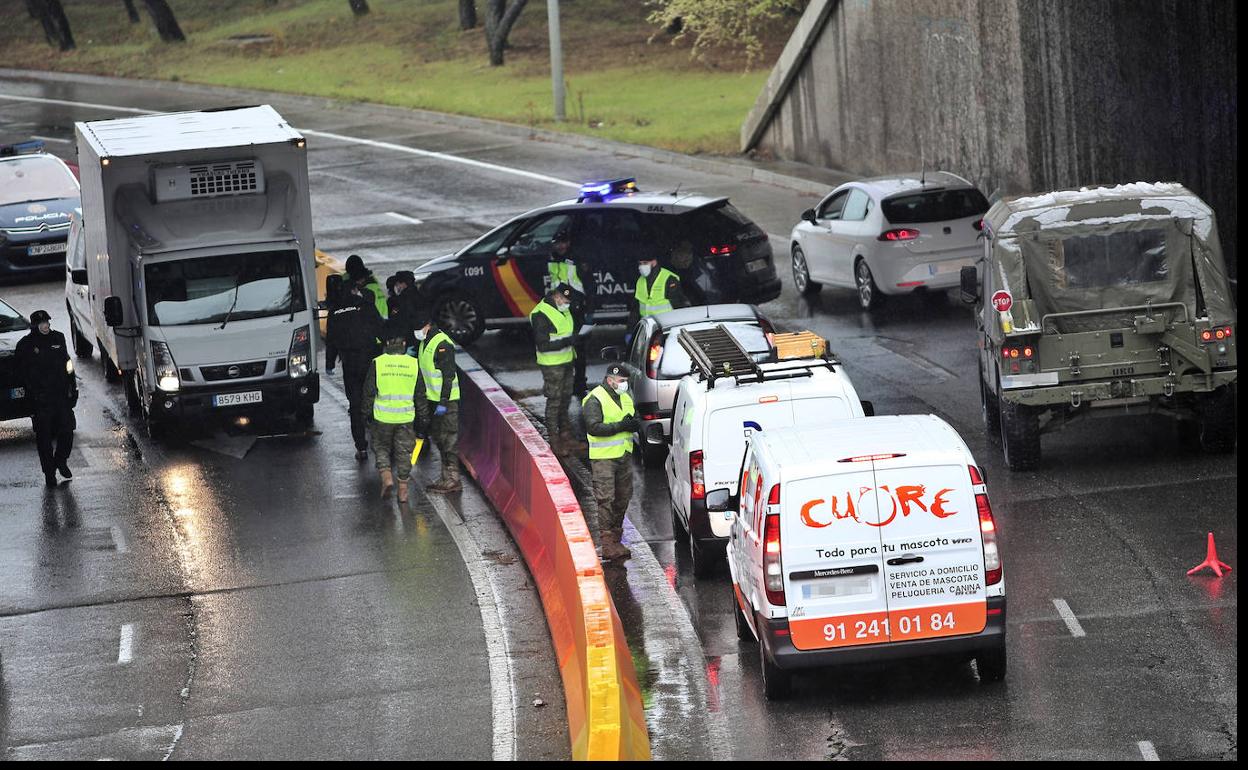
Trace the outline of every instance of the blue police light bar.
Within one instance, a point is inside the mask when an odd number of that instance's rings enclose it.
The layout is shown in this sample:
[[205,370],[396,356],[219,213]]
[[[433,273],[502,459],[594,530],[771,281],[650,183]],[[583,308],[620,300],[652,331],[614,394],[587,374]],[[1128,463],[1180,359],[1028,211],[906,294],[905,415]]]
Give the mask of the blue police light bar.
[[31,140],[27,141],[6,145],[0,145],[0,157],[13,156],[20,154],[42,152],[44,149],[44,142],[37,140]]
[[593,199],[600,199],[610,195],[630,194],[638,191],[635,178],[622,178],[617,180],[598,181],[582,184],[580,188],[580,200]]

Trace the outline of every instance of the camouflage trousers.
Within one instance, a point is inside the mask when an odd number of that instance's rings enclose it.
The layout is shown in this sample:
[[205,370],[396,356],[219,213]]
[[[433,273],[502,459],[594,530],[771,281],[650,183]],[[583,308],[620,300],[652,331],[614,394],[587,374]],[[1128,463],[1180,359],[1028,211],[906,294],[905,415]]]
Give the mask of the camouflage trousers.
[[606,460],[590,460],[593,489],[597,510],[597,518],[599,545],[610,543],[619,543],[622,536],[623,521],[633,493],[633,474],[631,454],[626,454],[622,457]]
[[459,426],[459,401],[447,402],[447,413],[439,417],[432,415],[438,403],[422,400],[417,402],[418,422],[429,427],[428,431],[430,443],[439,450],[441,465],[439,481],[459,481],[460,476],[458,448]]
[[545,419],[548,436],[552,439],[562,433],[570,433],[572,429],[569,413],[569,403],[572,396],[574,373],[573,363],[568,363],[555,366],[539,366],[543,379],[543,394],[546,400]]
[[413,423],[392,424],[375,421],[371,428],[373,447],[376,459],[376,466],[379,471],[393,468],[399,481],[404,482],[409,479],[412,467],[411,454],[415,445],[416,435]]

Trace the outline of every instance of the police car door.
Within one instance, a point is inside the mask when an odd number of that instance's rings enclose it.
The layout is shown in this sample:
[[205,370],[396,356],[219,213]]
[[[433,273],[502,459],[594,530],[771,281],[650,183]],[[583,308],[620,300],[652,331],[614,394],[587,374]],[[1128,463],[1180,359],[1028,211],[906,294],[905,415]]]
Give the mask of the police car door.
[[905,455],[874,460],[878,498],[889,623],[892,641],[899,641],[978,633],[986,626],[985,579],[979,520],[967,465],[950,463],[944,457],[937,461],[923,460],[921,455]]
[[627,312],[630,298],[634,295],[638,273],[636,261],[644,249],[640,216],[631,209],[599,207],[583,211],[574,248],[579,248],[593,270],[598,293],[594,299],[595,311],[614,312]]
[[535,217],[520,230],[508,248],[506,255],[495,258],[492,269],[497,288],[511,317],[526,319],[533,308],[542,298],[549,287],[548,265],[552,250],[553,236],[566,226],[574,229],[574,214],[559,212],[543,216]]

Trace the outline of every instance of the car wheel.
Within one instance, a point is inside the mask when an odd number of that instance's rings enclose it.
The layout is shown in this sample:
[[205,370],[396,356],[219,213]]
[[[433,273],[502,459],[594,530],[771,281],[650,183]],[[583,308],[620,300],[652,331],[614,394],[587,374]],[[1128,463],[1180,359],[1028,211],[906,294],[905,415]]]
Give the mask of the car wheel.
[[1029,406],[1012,403],[1004,399],[999,399],[999,415],[1001,441],[1006,464],[1013,471],[1027,471],[1039,466],[1041,455],[1041,448],[1039,426],[1039,416],[1037,410]]
[[753,633],[745,619],[744,613],[739,605],[737,597],[737,589],[733,587],[730,593],[737,637],[741,641],[754,641]]
[[674,504],[670,503],[672,526],[674,538],[677,542],[683,542],[688,536],[684,523],[681,521],[680,516]]
[[112,383],[118,382],[123,375],[113,362],[103,346],[97,341],[97,346],[99,347],[101,364],[104,376],[106,381]]
[[859,259],[855,266],[855,283],[860,306],[864,311],[869,311],[879,307],[883,300],[869,267],[864,259]]
[[1233,452],[1236,446],[1236,400],[1235,385],[1231,384],[1218,388],[1203,398],[1198,406],[1199,441],[1201,449],[1206,453],[1225,454]]
[[460,293],[452,293],[437,300],[433,310],[433,315],[439,327],[450,335],[459,345],[467,345],[477,340],[485,331],[485,317],[480,307],[472,298]]
[[982,684],[1001,682],[1005,679],[1007,671],[1007,657],[1005,645],[1001,644],[989,650],[981,651],[976,654],[975,661],[979,678]]
[[714,549],[709,549],[700,544],[697,537],[689,533],[690,550],[693,566],[693,573],[696,578],[701,579],[711,577],[714,573],[718,563],[717,554]]
[[800,246],[794,245],[792,252],[792,271],[796,290],[802,295],[814,295],[820,292],[822,284],[812,281],[810,278],[808,265],[803,251]]
[[763,683],[764,694],[767,700],[783,700],[791,694],[792,677],[790,673],[781,669],[770,659],[766,650],[766,646],[759,643],[760,667]]
[[75,355],[81,359],[86,359],[91,357],[93,350],[92,344],[83,336],[76,323],[71,310],[70,317],[70,324],[71,334]]
[[997,395],[989,389],[984,377],[982,359],[978,364],[979,376],[979,384],[981,396],[981,409],[985,430],[990,438],[996,438],[1000,435],[999,401]]

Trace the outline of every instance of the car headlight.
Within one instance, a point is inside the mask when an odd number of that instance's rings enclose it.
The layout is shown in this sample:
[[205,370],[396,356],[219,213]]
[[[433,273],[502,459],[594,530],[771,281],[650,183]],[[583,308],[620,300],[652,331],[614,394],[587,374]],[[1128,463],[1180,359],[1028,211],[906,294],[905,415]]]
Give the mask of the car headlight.
[[157,389],[169,393],[176,393],[180,388],[180,377],[175,363],[168,346],[165,342],[152,340],[151,347]]
[[306,377],[310,370],[310,346],[309,327],[305,325],[295,330],[292,335],[292,339],[288,357],[288,364],[287,368],[290,378]]

